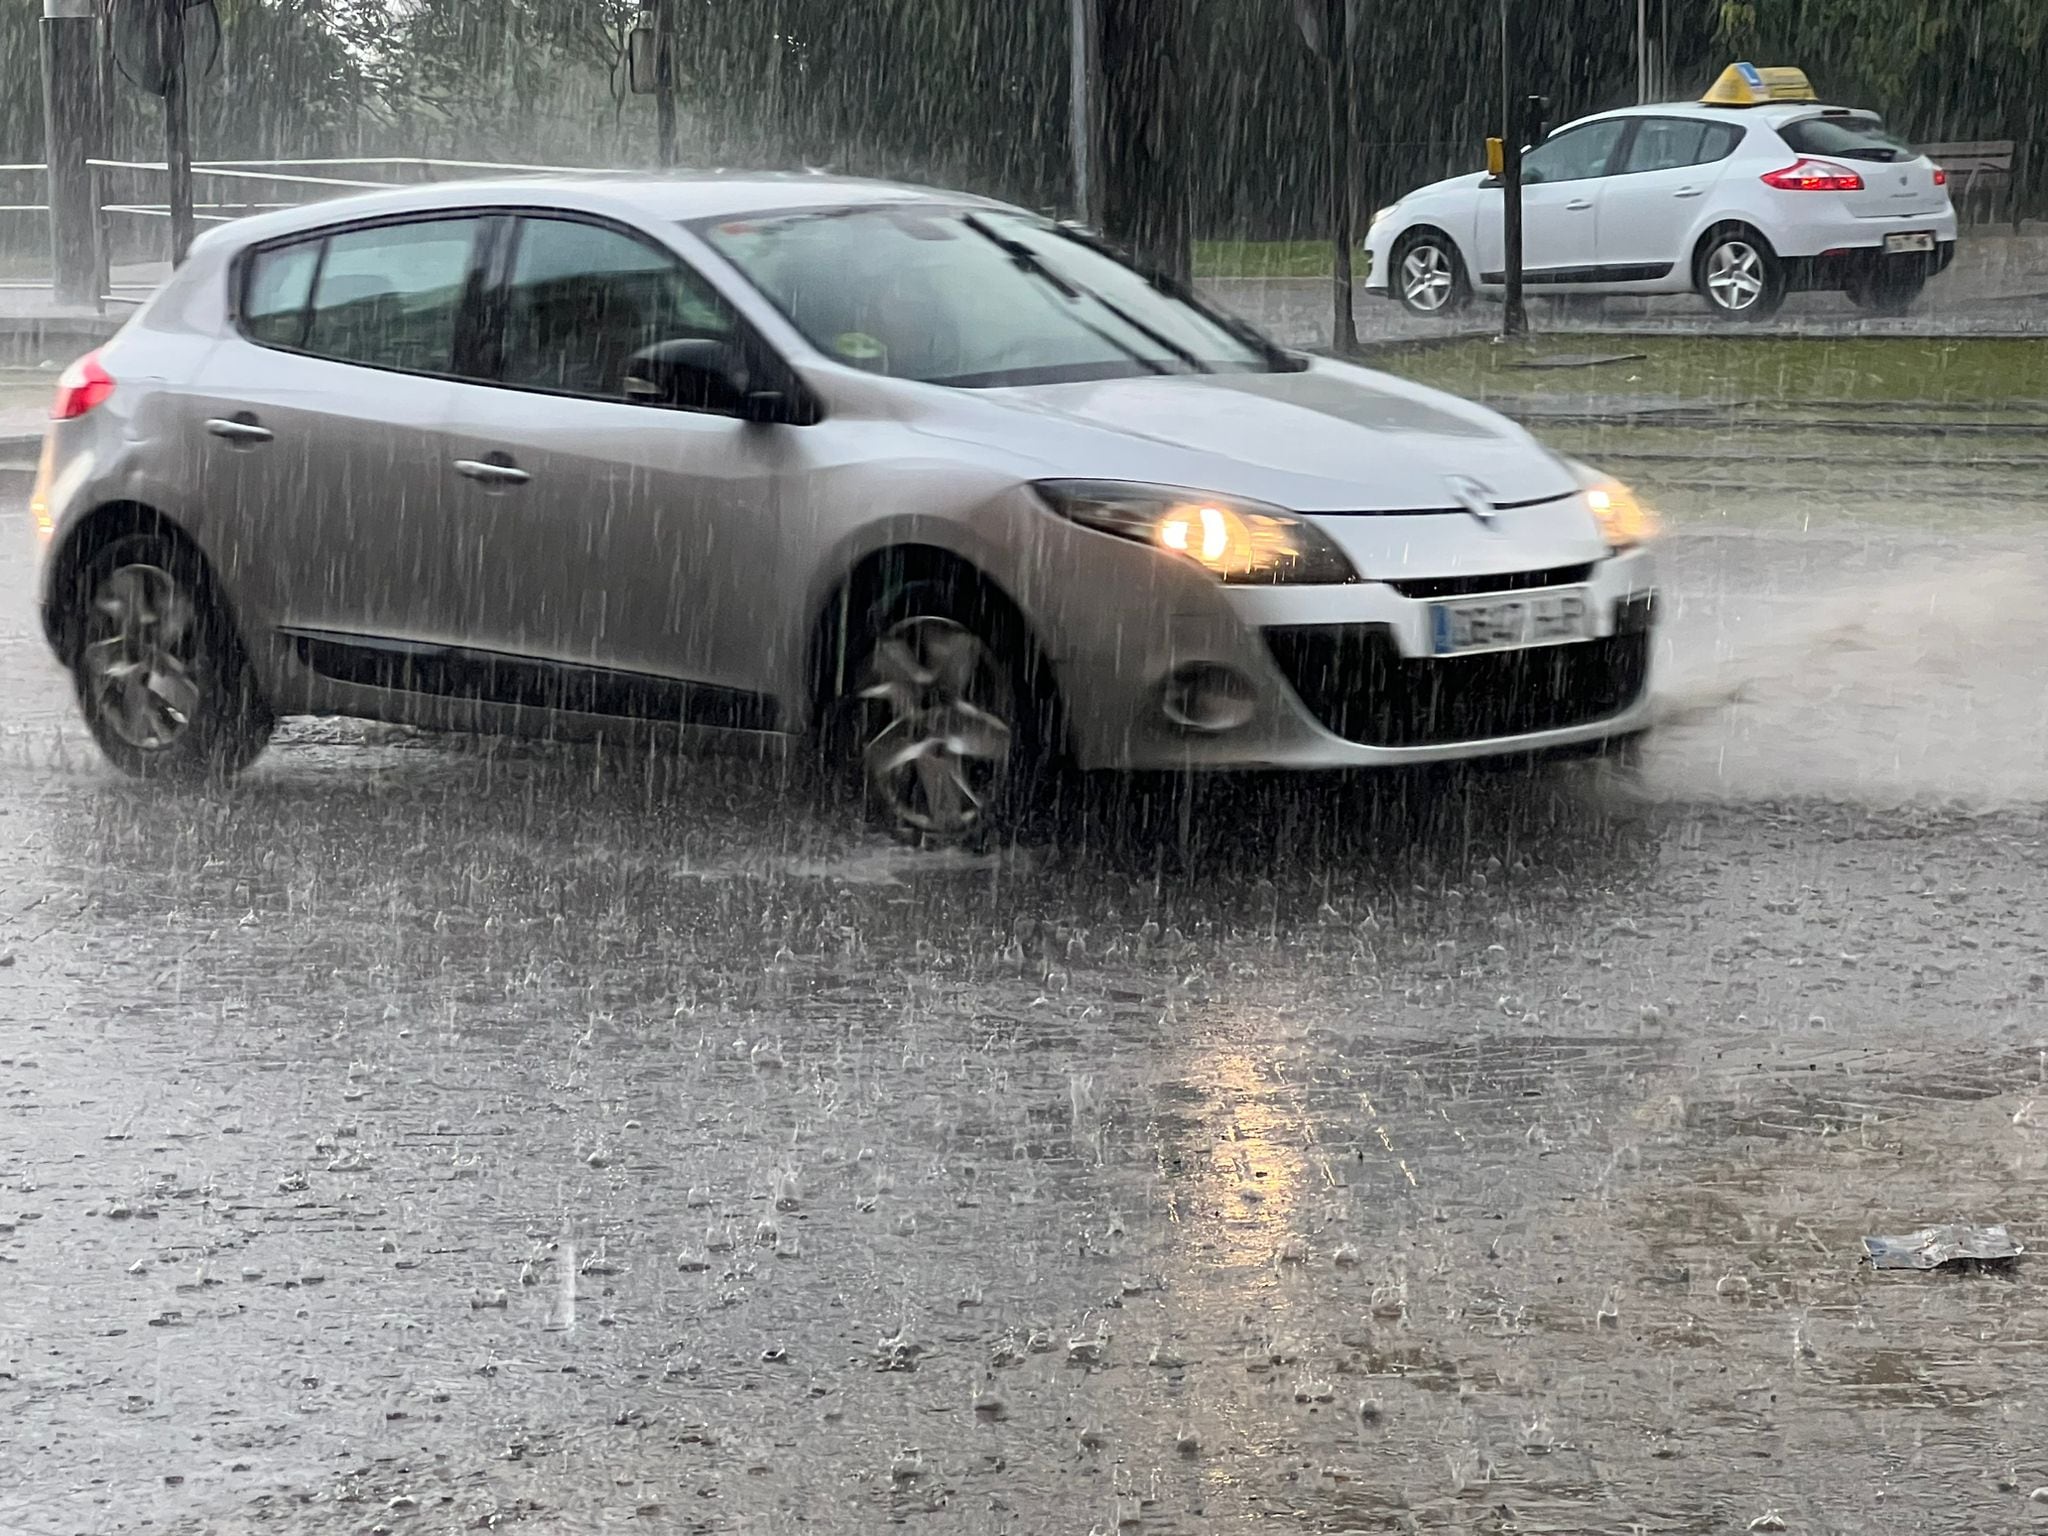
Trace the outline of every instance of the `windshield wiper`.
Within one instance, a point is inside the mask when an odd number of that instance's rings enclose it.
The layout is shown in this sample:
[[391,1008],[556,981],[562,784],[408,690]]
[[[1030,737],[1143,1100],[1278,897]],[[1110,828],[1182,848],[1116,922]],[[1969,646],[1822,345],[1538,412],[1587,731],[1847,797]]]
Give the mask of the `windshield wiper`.
[[[962,222],[977,235],[998,247],[1022,270],[1041,279],[1071,301],[1086,298],[1166,352],[1191,372],[1209,373],[1215,370],[1190,350],[1142,321],[1097,292],[1079,285],[1047,263],[1027,243],[1002,234],[972,212],[961,214]],[[1158,373],[1168,371],[1157,361],[1084,320],[1080,322],[1092,332]]]
[[[1277,344],[1255,327],[1223,308],[1210,304],[1190,288],[1160,271],[1134,267],[1155,290],[1191,309],[1266,360],[1269,371],[1281,373],[1306,371],[1308,359]],[[1125,265],[1134,265],[1127,256],[1090,229],[1070,222],[1061,222],[1054,230],[1060,237],[1097,254]]]

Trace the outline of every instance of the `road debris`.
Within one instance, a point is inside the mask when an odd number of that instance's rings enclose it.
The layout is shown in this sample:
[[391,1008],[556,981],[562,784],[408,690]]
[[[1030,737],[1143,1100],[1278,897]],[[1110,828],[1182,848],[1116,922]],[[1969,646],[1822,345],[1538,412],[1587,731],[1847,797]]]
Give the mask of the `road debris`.
[[2006,1225],[1978,1226],[1956,1223],[1924,1228],[1901,1237],[1867,1236],[1861,1240],[1874,1268],[1927,1270],[1957,1262],[1996,1263],[2009,1262],[2025,1252],[2023,1246],[2013,1239]]

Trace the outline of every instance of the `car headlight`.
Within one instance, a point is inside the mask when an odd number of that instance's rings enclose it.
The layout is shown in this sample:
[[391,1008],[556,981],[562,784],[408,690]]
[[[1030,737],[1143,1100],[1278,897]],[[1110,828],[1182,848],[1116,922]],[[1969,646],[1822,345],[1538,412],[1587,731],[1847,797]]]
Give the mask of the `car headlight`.
[[1234,584],[1344,583],[1357,579],[1350,562],[1316,526],[1284,510],[1239,498],[1212,496],[1177,488],[1115,482],[1040,481],[1034,487],[1052,511],[1087,528],[1148,545],[1201,566],[1224,582]]
[[1586,503],[1611,549],[1620,552],[1646,543],[1660,532],[1661,521],[1657,513],[1625,484],[1582,463],[1566,459],[1567,465],[1579,482]]
[[1368,222],[1368,230],[1376,227],[1395,212],[1399,203],[1376,209],[1371,215]]

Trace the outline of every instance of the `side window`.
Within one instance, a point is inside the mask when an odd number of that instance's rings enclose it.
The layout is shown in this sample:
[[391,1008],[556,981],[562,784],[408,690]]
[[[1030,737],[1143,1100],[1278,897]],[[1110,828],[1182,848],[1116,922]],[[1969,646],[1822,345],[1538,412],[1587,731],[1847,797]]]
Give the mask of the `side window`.
[[1623,175],[1689,167],[1711,157],[1702,154],[1702,144],[1711,125],[1697,120],[1649,117],[1638,120],[1635,133],[1621,168]]
[[333,234],[326,243],[303,345],[306,351],[337,360],[408,371],[450,372],[457,324],[480,219],[464,217],[374,227]]
[[[628,401],[627,376],[638,355],[659,343],[692,340],[732,343],[737,339],[734,314],[713,289],[675,256],[646,241],[610,228],[567,219],[529,218],[521,222],[504,300],[504,328],[499,376],[502,383],[617,401]],[[704,409],[728,409],[735,402],[706,399],[692,403]]]
[[308,301],[323,242],[317,239],[256,252],[250,259],[243,288],[241,312],[242,327],[251,339],[265,344],[297,348],[302,344]]
[[1713,163],[1728,158],[1734,151],[1744,137],[1745,131],[1741,126],[1730,124],[1705,124],[1706,132],[1703,138],[1697,164]]
[[1561,132],[1529,152],[1524,161],[1524,179],[1533,184],[1589,179],[1607,174],[1613,154],[1627,125],[1625,119],[1607,119]]

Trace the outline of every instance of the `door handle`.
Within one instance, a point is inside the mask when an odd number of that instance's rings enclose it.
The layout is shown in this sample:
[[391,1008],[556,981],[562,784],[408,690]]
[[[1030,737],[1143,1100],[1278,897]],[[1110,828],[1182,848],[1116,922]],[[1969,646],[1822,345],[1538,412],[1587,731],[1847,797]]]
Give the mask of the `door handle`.
[[1583,211],[1589,209],[1593,206],[1591,200],[1575,199],[1568,202],[1565,206],[1569,211]]
[[210,434],[231,443],[251,445],[270,442],[273,438],[273,431],[260,425],[252,414],[244,412],[232,418],[215,418],[206,420],[205,427]]
[[504,454],[481,460],[458,459],[453,462],[458,473],[481,484],[503,486],[523,485],[532,478],[527,472],[518,468]]
[[1685,187],[1678,190],[1674,195],[1679,198],[1695,198],[1703,195],[1704,188]]

